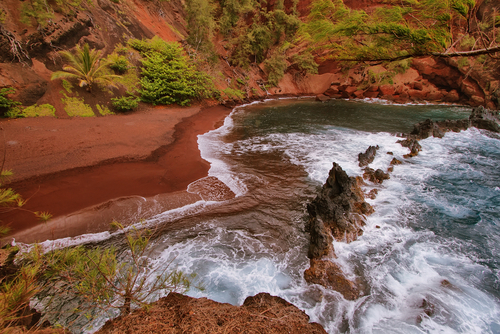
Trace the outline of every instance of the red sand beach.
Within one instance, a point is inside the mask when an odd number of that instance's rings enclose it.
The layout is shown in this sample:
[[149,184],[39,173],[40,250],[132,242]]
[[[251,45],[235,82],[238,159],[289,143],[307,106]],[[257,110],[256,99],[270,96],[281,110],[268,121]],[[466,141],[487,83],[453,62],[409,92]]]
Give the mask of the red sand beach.
[[29,201],[24,208],[31,211],[47,211],[54,216],[48,224],[40,224],[32,213],[22,210],[14,210],[0,215],[3,224],[11,227],[13,235],[18,241],[33,242],[107,230],[113,219],[122,219],[134,211],[145,215],[195,202],[201,197],[186,192],[187,186],[194,181],[207,176],[209,164],[200,157],[196,136],[205,133],[220,126],[231,110],[221,105],[204,109],[200,107],[179,108],[175,107],[155,108],[130,114],[104,117],[63,119],[47,118],[35,118],[0,121],[6,155],[4,169],[10,169],[16,174],[9,185]]

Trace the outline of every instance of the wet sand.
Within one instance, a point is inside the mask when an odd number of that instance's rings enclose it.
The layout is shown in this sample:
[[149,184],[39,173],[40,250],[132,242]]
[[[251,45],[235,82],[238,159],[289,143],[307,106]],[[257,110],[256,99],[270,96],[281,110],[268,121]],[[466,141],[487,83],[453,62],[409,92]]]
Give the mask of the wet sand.
[[16,210],[0,215],[3,224],[10,226],[17,240],[32,242],[106,230],[113,219],[125,219],[125,212],[136,211],[136,215],[127,214],[134,219],[146,218],[160,210],[169,209],[195,202],[202,197],[185,192],[191,182],[207,176],[210,164],[201,158],[196,137],[220,126],[231,110],[221,105],[204,109],[198,107],[153,109],[136,114],[80,119],[59,120],[53,118],[25,119],[0,122],[5,137],[6,157],[5,169],[12,169],[16,179],[8,185],[28,199],[25,210],[50,212],[54,218],[47,224],[40,224],[31,212]]

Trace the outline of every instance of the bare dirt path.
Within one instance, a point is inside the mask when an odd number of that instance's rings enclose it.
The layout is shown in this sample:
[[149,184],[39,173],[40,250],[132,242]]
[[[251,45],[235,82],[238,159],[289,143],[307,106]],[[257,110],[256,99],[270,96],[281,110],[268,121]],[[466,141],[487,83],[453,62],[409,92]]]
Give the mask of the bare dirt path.
[[[197,142],[197,135],[205,133],[221,125],[225,117],[230,113],[230,109],[220,106],[204,109],[196,106],[187,108],[156,108],[130,114],[106,117],[61,119],[45,118],[20,119],[0,122],[6,155],[4,169],[12,169],[15,174],[10,186],[29,199],[26,209],[34,211],[49,211],[56,219],[83,209],[102,204],[117,198],[130,197],[152,197],[160,194],[177,193],[175,202],[180,205],[199,199],[184,193],[190,183],[207,175],[209,164],[200,157]],[[32,214],[17,210],[0,216],[3,224],[8,224],[15,233],[29,229],[39,224]],[[53,226],[51,233],[52,237],[72,236],[104,229],[86,221],[83,227],[73,219],[71,226],[57,227],[55,236]],[[37,236],[36,241],[51,236]]]

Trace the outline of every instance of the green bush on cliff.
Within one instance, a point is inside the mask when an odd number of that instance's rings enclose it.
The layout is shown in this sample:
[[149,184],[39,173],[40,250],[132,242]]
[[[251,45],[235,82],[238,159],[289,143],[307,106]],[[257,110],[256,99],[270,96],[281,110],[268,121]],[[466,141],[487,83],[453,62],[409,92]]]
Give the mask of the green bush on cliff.
[[[297,16],[296,7],[296,3],[294,1],[292,8],[285,12],[284,1],[280,0],[276,4],[273,9],[268,11],[267,6],[260,7],[258,3],[256,8],[252,10],[253,19],[250,27],[244,18],[240,18],[236,26],[233,30],[232,38],[230,40],[230,48],[232,49],[231,60],[234,65],[247,68],[252,60],[256,63],[261,63],[268,57],[269,50],[275,46],[284,45],[285,43],[293,40],[302,23]],[[246,11],[246,6],[240,9]]]
[[8,97],[9,94],[13,94],[17,91],[15,89],[11,87],[6,87],[8,88],[4,88],[0,89],[0,112],[2,115],[6,115],[6,113],[12,109],[13,109],[20,105],[21,103],[14,101]]
[[123,97],[115,98],[111,98],[113,106],[117,111],[122,111],[120,112],[126,111],[130,111],[138,107],[138,104],[140,99],[134,96],[127,96],[129,97],[121,96]]
[[176,103],[183,106],[189,104],[193,99],[212,96],[215,90],[212,80],[209,76],[197,70],[192,61],[185,55],[181,46],[175,42],[168,43],[156,37],[150,40],[130,40],[129,45],[140,52],[142,56],[142,70],[141,87],[140,92],[142,101],[154,104],[171,104]]
[[268,83],[272,86],[277,86],[279,82],[283,77],[285,71],[287,67],[285,56],[278,52],[274,52],[270,58],[264,61],[265,68],[268,73]]

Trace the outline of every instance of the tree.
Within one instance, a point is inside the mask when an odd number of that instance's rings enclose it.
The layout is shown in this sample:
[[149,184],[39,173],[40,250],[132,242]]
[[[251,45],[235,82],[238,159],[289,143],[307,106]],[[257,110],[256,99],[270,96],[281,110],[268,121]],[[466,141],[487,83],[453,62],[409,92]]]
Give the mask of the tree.
[[118,78],[118,75],[108,74],[106,71],[107,61],[101,59],[101,52],[94,49],[90,50],[88,44],[84,44],[83,48],[77,45],[75,54],[68,51],[61,51],[60,53],[70,64],[63,66],[63,71],[58,71],[53,73],[51,79],[73,78],[79,80],[79,87],[86,87],[89,92],[92,92],[92,87],[96,84],[116,86],[112,78]]
[[[495,40],[495,16],[491,24],[491,17],[485,18],[483,24],[478,23],[474,14],[477,10],[475,0],[419,0],[389,1],[368,13],[363,10],[348,9],[341,0],[316,0],[312,6],[308,21],[302,32],[315,45],[317,50],[328,50],[331,57],[340,60],[363,61],[390,61],[413,57],[430,56],[446,57],[472,56],[497,53],[500,49]],[[479,42],[472,45],[473,50],[463,42],[469,36]]]
[[195,50],[196,52],[200,51],[205,52],[212,52],[214,48],[211,39],[213,35],[216,24],[214,18],[214,5],[208,0],[186,0],[187,26],[189,34],[187,41]]
[[180,105],[188,105],[192,99],[202,97],[211,97],[214,93],[215,89],[212,79],[206,74],[198,70],[190,58],[186,56],[180,44],[176,42],[166,42],[157,37],[150,40],[142,40],[132,39],[128,42],[131,47],[139,51],[143,58],[141,61],[143,66],[142,69],[141,88],[140,92],[142,101],[154,104],[171,104],[176,103]]

